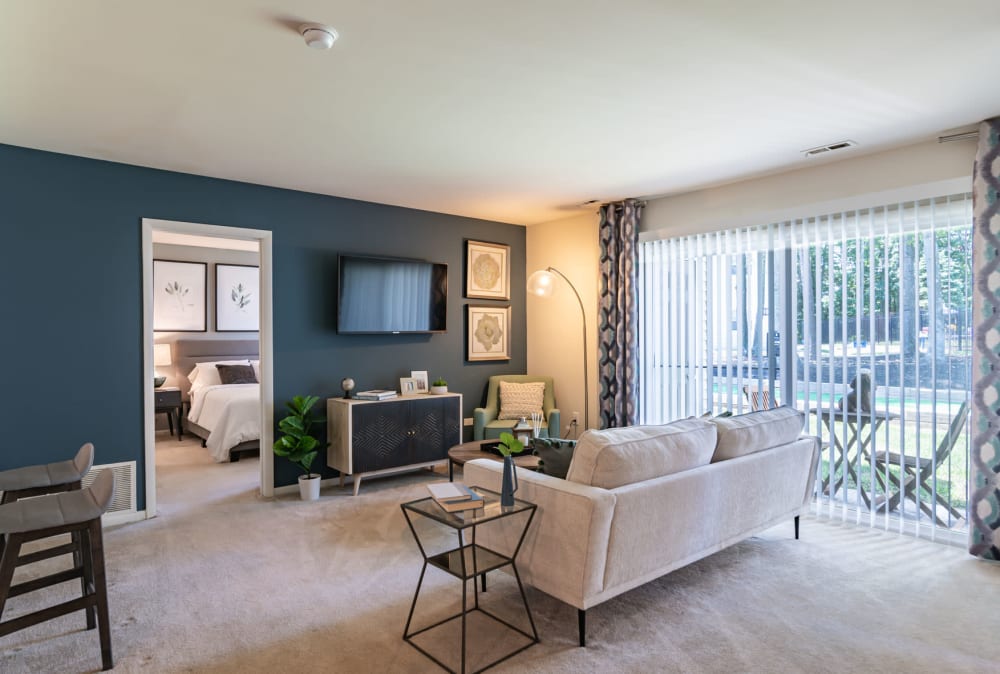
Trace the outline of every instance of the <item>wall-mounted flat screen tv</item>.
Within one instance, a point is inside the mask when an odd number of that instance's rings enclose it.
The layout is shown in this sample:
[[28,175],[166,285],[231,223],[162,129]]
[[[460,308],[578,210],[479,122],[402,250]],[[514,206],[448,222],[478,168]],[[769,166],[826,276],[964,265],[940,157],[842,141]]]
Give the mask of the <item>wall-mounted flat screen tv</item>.
[[447,305],[447,265],[412,259],[343,255],[339,255],[339,282],[337,320],[337,331],[341,334],[372,334],[433,333],[446,331]]

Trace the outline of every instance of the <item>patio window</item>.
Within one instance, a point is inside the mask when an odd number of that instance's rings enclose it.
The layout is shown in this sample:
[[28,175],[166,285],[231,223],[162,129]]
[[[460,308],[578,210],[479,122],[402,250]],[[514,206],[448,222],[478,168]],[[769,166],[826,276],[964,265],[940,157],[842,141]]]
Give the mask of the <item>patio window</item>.
[[[747,412],[770,404],[792,405],[806,412],[806,431],[822,437],[824,448],[815,487],[817,513],[932,537],[966,528],[969,440],[965,411],[971,384],[971,251],[972,229],[971,195],[962,194],[722,232],[641,242],[639,259],[640,422],[661,423],[692,415]],[[851,385],[872,383],[874,395],[851,394]]]

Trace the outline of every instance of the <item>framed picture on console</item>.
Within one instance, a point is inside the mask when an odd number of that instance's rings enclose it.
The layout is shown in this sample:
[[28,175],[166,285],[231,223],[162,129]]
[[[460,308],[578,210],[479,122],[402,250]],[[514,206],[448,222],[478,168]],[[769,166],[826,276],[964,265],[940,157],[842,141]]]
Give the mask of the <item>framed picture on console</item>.
[[215,264],[216,286],[216,332],[259,332],[259,270],[258,266],[226,264]]
[[510,246],[502,244],[467,240],[466,278],[466,297],[472,299],[487,299],[510,300]]
[[477,361],[510,360],[510,321],[511,311],[509,306],[495,306],[467,305],[467,361]]
[[207,332],[206,294],[207,272],[207,264],[200,262],[187,262],[153,259],[153,330],[163,332]]

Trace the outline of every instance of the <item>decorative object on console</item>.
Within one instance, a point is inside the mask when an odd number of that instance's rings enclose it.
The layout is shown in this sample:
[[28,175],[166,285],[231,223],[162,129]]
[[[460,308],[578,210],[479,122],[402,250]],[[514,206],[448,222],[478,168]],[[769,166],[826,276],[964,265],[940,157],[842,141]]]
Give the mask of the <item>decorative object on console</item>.
[[437,395],[448,393],[448,386],[447,381],[442,378],[436,378],[430,388],[430,393]]
[[355,381],[351,378],[347,377],[342,379],[341,386],[344,392],[344,398],[349,400],[352,396],[352,393],[356,386]]
[[215,264],[216,298],[216,332],[259,331],[259,267],[250,265]]
[[509,306],[503,307],[472,305],[467,305],[468,312],[467,333],[467,361],[473,361],[510,360],[510,318],[511,312]]
[[417,379],[410,377],[405,378],[400,378],[400,394],[404,396],[416,395],[420,392],[417,387]]
[[583,341],[583,387],[585,400],[584,405],[584,430],[589,429],[589,386],[586,313],[580,296],[575,287],[562,272],[550,266],[545,269],[532,273],[527,282],[527,291],[540,297],[551,297],[555,289],[555,275],[561,277],[571,289],[576,297],[581,313]]
[[428,393],[428,371],[411,371],[410,377],[417,382],[417,393]]
[[395,390],[374,389],[372,390],[367,390],[356,393],[354,397],[359,400],[364,400],[373,401],[384,400],[394,398],[398,395]]
[[503,475],[501,493],[501,506],[514,506],[514,493],[518,490],[517,474],[512,455],[521,453],[524,449],[524,444],[510,433],[502,433],[498,447],[503,457]]
[[279,422],[279,429],[284,435],[274,442],[273,449],[275,454],[286,458],[300,467],[304,474],[298,477],[301,500],[315,500],[319,498],[320,474],[311,474],[311,466],[319,450],[325,449],[327,443],[322,444],[310,432],[313,423],[322,423],[324,419],[314,419],[311,410],[319,399],[315,396],[296,396],[285,404],[290,413]]
[[466,276],[466,297],[472,299],[489,299],[510,300],[510,246],[500,244],[468,240],[467,245]]
[[183,262],[167,260],[153,260],[153,331],[188,332],[206,332],[206,288],[207,264],[198,262]]
[[[163,343],[161,344],[154,344],[153,348],[154,368],[172,365],[171,344]],[[161,375],[154,369],[154,388],[158,388],[163,385],[166,379],[166,375]]]

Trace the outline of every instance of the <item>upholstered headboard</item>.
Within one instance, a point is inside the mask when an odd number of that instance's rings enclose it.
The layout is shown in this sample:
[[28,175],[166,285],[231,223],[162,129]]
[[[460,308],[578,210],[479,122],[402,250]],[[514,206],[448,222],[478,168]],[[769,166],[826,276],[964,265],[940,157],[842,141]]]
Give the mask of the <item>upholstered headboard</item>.
[[187,396],[191,386],[187,376],[194,367],[196,363],[221,360],[255,360],[259,358],[259,344],[257,340],[223,340],[177,340],[174,344],[172,356],[176,371],[177,385],[181,388],[183,396]]

